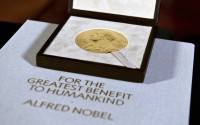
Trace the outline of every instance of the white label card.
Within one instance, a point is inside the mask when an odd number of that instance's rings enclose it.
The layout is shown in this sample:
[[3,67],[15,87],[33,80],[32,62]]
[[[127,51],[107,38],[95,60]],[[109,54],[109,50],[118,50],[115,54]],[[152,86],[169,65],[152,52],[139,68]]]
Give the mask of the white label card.
[[46,69],[35,66],[35,58],[38,51],[46,41],[50,35],[55,29],[57,25],[31,21],[27,21],[0,51],[0,125],[58,125],[68,124],[71,125],[146,125],[188,125],[191,91],[192,75],[194,52],[194,47],[192,44],[156,39],[146,76],[145,82],[141,84],[115,80],[91,76],[79,74]]

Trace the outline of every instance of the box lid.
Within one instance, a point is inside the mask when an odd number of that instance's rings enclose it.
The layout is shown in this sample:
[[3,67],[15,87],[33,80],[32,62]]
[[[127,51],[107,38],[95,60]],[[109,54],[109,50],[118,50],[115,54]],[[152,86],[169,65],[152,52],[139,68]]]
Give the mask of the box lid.
[[109,20],[113,21],[129,23],[133,24],[148,25],[157,25],[159,12],[160,4],[161,0],[69,0],[69,13],[72,15],[87,17],[91,17],[92,18]]

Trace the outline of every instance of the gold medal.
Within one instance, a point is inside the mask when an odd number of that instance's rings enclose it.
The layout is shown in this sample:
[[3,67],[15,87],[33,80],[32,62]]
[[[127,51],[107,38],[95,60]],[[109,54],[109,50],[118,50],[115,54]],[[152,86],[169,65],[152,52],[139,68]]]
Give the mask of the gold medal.
[[81,32],[77,35],[75,39],[76,44],[81,48],[87,51],[97,53],[109,53],[121,50],[122,49],[127,46],[128,42],[127,38],[122,34],[118,32],[108,29],[92,29]]

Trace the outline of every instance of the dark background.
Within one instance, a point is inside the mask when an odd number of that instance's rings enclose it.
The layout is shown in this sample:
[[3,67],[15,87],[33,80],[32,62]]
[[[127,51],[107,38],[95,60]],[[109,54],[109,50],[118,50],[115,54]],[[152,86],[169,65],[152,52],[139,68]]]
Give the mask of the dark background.
[[[182,41],[195,38],[196,39],[199,41],[200,33],[200,0],[162,0],[161,11],[160,9],[159,27],[163,30],[167,30],[171,32],[173,36],[170,39]],[[8,22],[22,24],[28,19],[30,19],[47,22],[60,24],[65,18],[67,14],[67,6],[68,0],[0,0],[0,21],[3,22]]]
[[[200,65],[199,67],[200,61],[200,44],[199,46],[200,38],[200,0],[162,0],[161,8],[160,12],[158,33],[157,37],[160,38],[172,40],[183,41],[189,42],[195,44],[195,54],[194,71],[192,93],[191,111],[190,120],[190,125],[200,125],[200,116],[198,112],[199,110],[199,93],[200,89],[199,85],[200,79],[199,80],[200,75],[199,71]],[[46,22],[59,24],[64,21],[67,14],[67,6],[68,0],[0,0],[0,49],[9,39],[20,27],[27,19],[29,19]]]

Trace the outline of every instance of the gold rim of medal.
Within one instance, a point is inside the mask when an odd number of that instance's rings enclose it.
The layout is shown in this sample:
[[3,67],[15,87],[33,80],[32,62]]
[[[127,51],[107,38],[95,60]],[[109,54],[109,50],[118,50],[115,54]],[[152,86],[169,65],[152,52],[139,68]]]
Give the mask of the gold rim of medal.
[[76,37],[75,40],[76,44],[82,49],[90,52],[97,53],[109,53],[113,52],[118,51],[124,48],[128,45],[128,41],[126,37],[122,34],[116,31],[109,29],[102,29],[98,28],[100,29],[89,29],[79,33]]

